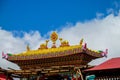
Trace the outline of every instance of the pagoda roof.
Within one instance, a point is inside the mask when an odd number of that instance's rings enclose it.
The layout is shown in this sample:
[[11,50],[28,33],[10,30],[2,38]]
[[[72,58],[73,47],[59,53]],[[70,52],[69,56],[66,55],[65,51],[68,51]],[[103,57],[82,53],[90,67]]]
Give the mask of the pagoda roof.
[[63,47],[56,48],[46,49],[38,50],[34,50],[23,52],[19,54],[10,56],[9,55],[8,60],[23,60],[36,59],[40,59],[49,58],[58,57],[70,55],[75,54],[83,53],[83,52],[89,55],[93,56],[97,58],[102,57],[102,56],[99,52],[91,50],[92,49],[87,49],[84,51],[79,45],[77,46]]
[[104,56],[100,54],[104,51],[101,52],[101,51],[90,50],[92,49],[87,48],[87,44],[85,42],[83,45],[83,39],[81,39],[79,44],[77,45],[69,45],[69,42],[65,40],[63,42],[62,38],[59,38],[59,39],[61,43],[59,47],[56,47],[55,43],[56,43],[57,38],[58,40],[58,36],[56,32],[53,32],[50,37],[50,38],[53,43],[51,48],[48,48],[47,45],[49,41],[50,40],[46,40],[46,43],[40,45],[40,47],[36,50],[31,50],[29,46],[27,46],[27,51],[23,52],[18,54],[8,55],[8,60],[10,61],[19,60],[23,60],[38,59],[50,58],[57,57],[65,56],[69,55],[81,53],[85,53],[94,57],[95,58],[99,58]]

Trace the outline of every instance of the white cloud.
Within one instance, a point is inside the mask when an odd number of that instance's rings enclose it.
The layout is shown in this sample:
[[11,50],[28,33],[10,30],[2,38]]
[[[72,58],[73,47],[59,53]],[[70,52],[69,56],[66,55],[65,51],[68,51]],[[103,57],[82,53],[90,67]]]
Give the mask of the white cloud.
[[[106,59],[109,59],[113,57],[120,57],[120,53],[119,55],[120,49],[119,51],[120,43],[119,44],[120,36],[120,23],[119,25],[120,19],[120,15],[116,16],[115,16],[112,14],[109,15],[102,19],[94,19],[90,21],[82,23],[81,22],[77,22],[74,26],[70,26],[66,28],[66,27],[62,29],[63,30],[58,33],[67,40],[69,40],[71,44],[75,44],[79,43],[80,39],[83,37],[84,39],[87,43],[89,48],[95,49],[97,50],[101,49],[99,50],[105,50],[107,47],[109,50],[108,58]],[[104,57],[103,59],[94,60],[96,61],[91,63],[94,64],[92,63],[97,64],[98,64],[106,60]]]
[[120,0],[115,0],[112,4],[112,8],[108,8],[107,11],[108,14],[111,14],[118,15],[120,7],[119,3],[120,5]]
[[[61,31],[58,31],[60,37],[61,37],[66,40],[70,40],[69,41],[71,45],[79,44],[80,39],[83,38],[84,38],[84,41],[87,42],[89,48],[97,50],[105,50],[107,48],[109,49],[108,58],[104,58],[93,61],[92,64],[98,64],[103,62],[104,61],[113,57],[118,57],[120,56],[119,52],[120,52],[119,48],[120,46],[120,41],[119,43],[120,37],[120,23],[119,25],[120,19],[120,15],[114,16],[113,14],[109,14],[109,15],[101,19],[98,19],[98,18],[82,23],[83,22],[78,22],[74,25],[69,24],[63,27]],[[1,27],[0,32],[0,52],[4,51],[5,52],[18,53],[24,51],[25,51],[27,43],[28,44],[29,44],[31,48],[32,49],[36,49],[38,48],[40,43],[43,43],[46,38],[41,36],[39,32],[37,31],[32,31],[29,33],[24,32],[23,35],[23,37],[17,37],[13,36],[13,32],[8,31],[4,30]],[[0,62],[0,66],[4,67],[5,68],[9,67],[16,68],[18,69],[19,68],[15,66],[9,62],[8,62],[5,60],[0,58],[1,64]],[[47,36],[51,31],[46,34]]]
[[97,11],[96,16],[97,19],[101,19],[105,16],[104,15],[103,13],[98,13]]
[[33,49],[37,49],[39,45],[43,40],[43,39],[38,31],[32,31],[29,33],[24,32],[23,35],[23,37],[18,37],[12,36],[15,34],[12,32],[1,29],[0,30],[0,46],[1,44],[0,49],[0,54],[1,52],[0,58],[0,62],[1,60],[0,66],[4,68],[11,67],[12,68],[19,69],[19,67],[18,66],[11,63],[3,59],[2,59],[1,55],[2,57],[2,51],[4,51],[4,53],[19,53],[26,50],[26,46],[28,43],[32,50]]

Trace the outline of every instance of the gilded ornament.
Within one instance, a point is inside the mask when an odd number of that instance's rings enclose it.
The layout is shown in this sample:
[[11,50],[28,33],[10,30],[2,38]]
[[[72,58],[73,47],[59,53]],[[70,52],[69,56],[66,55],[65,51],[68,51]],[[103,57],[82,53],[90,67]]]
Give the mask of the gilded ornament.
[[55,43],[58,38],[58,34],[55,32],[53,32],[50,37],[51,41]]

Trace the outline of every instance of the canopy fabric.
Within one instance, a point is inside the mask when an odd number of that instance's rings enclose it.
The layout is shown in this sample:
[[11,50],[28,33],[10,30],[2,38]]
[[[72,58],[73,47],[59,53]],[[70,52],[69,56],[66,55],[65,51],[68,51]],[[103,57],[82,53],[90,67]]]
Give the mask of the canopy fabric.
[[85,71],[91,71],[102,70],[115,69],[120,69],[120,57],[116,57],[118,58],[113,58],[99,65]]
[[[2,74],[0,74],[0,80],[6,80],[6,75]],[[12,80],[9,76],[8,79],[8,80]]]
[[0,80],[6,80],[6,76],[4,74],[0,74]]

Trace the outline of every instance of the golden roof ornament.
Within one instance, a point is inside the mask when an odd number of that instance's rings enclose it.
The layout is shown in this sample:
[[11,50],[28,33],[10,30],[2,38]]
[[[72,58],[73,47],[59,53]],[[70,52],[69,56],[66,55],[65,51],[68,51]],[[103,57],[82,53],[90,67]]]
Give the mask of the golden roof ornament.
[[28,44],[26,48],[28,52],[29,50],[30,52],[30,48]]
[[48,49],[47,45],[48,45],[49,40],[46,40],[46,43],[41,44],[39,49]]
[[[48,50],[48,44],[49,40],[47,40],[42,44],[40,44],[40,48],[39,46],[38,50],[31,50],[28,44],[26,47],[27,51],[25,52],[21,52],[23,53],[18,54],[18,56],[24,56],[28,55],[29,56],[36,55],[41,54],[39,55],[45,54],[46,56],[42,56],[42,58],[47,56],[47,54],[49,55],[51,53],[55,53],[55,54],[60,52],[67,53],[70,51],[70,53],[78,53],[84,50],[85,51],[91,51],[89,52],[93,51],[93,53],[97,53],[97,54],[102,52],[98,51],[94,51],[90,49],[89,49],[85,46],[87,46],[86,42],[84,46],[83,44],[83,38],[80,40],[79,45],[76,45],[70,46],[68,41],[66,40],[61,39],[63,38],[59,38],[61,45],[60,43],[60,47],[56,48],[56,45],[55,44],[58,38],[58,34],[55,32],[53,32],[50,36],[50,40],[51,40],[53,44],[52,45],[52,50],[50,47]],[[16,56],[16,54],[14,58],[17,59]]]
[[82,48],[83,40],[84,40],[83,37],[80,41],[80,45]]
[[60,47],[70,46],[68,41],[66,40],[62,41],[64,40],[61,38],[59,38],[59,39],[61,43]]
[[55,44],[58,38],[58,34],[56,32],[52,32],[51,36],[50,37],[50,38],[53,43],[52,48],[56,48],[56,45]]
[[61,38],[59,38],[59,39],[61,43],[63,39]]
[[46,47],[48,44],[49,40],[46,40]]

